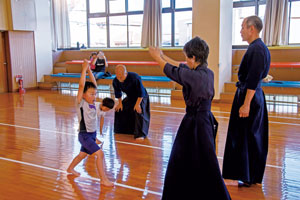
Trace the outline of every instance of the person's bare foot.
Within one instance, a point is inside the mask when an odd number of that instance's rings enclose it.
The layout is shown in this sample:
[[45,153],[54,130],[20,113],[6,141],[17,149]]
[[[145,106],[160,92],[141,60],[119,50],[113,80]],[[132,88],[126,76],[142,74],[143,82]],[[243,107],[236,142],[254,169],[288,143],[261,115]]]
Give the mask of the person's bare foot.
[[114,183],[112,182],[107,179],[108,180],[101,180],[101,182],[100,183],[105,186],[109,187],[113,187],[114,185]]
[[144,137],[137,137],[139,138],[135,138],[135,140],[139,141],[143,141],[144,139]]
[[81,176],[79,175],[81,174],[73,169],[67,169],[67,172],[76,176]]

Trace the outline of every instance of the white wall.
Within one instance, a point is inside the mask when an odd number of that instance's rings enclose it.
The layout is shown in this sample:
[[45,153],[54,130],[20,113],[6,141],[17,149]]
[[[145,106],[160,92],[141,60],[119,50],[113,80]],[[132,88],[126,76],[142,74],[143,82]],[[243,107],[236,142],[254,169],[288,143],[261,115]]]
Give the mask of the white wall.
[[37,77],[37,81],[40,82],[44,81],[43,79],[43,75],[47,74],[51,74],[53,69],[52,54],[51,34],[50,17],[50,0],[35,0],[36,6],[36,11],[37,27],[35,31],[34,30],[35,42],[36,59]]
[[219,91],[222,92],[224,91],[224,84],[225,82],[229,82],[231,81],[232,71],[232,15],[233,5],[232,0],[221,0],[220,7],[220,33],[219,60]]

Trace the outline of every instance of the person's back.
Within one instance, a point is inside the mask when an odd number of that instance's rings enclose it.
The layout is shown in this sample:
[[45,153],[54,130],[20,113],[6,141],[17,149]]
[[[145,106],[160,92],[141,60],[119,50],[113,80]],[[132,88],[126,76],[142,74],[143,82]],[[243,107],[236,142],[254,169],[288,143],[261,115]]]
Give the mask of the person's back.
[[209,48],[205,41],[197,36],[184,45],[184,49],[187,65],[179,63],[166,56],[157,48],[156,49],[150,48],[150,54],[159,64],[163,68],[165,75],[184,87],[182,90],[186,106],[186,113],[183,118],[175,138],[172,149],[166,173],[162,199],[223,199],[231,199],[221,176],[218,162],[215,151],[215,141],[217,122],[211,112],[211,104],[214,94],[214,76],[212,71],[207,68],[207,60]]
[[214,75],[213,71],[208,68],[206,64],[202,64],[198,66],[193,70],[188,68],[185,64],[180,64],[178,70],[180,71],[172,74],[168,68],[164,70],[172,80],[174,80],[183,86],[183,93],[185,102],[187,107],[195,107],[199,106],[201,101],[212,100],[214,96]]

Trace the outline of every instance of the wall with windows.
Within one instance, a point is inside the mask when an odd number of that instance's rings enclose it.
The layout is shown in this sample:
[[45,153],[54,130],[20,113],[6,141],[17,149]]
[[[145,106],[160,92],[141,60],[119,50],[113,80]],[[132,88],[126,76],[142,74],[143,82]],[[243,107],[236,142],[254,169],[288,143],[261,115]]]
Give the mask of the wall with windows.
[[[266,6],[266,0],[233,0],[233,4],[232,27],[232,45],[247,45],[247,42],[243,42],[240,35],[240,31],[242,22],[245,17],[252,15],[257,15],[264,21],[265,10]],[[300,32],[300,0],[289,0],[289,39],[288,41],[289,45],[300,45],[300,36],[299,38]]]
[[70,24],[72,47],[76,47],[78,41],[80,46],[84,45],[91,48],[96,47],[140,47],[144,4],[144,1],[138,0],[116,0],[112,1],[106,0],[88,0],[84,1],[78,0],[68,0],[68,5]]
[[[72,47],[77,47],[77,41],[81,47],[83,45],[91,48],[96,47],[109,48],[124,47],[141,47],[141,38],[143,18],[144,0],[116,0],[112,1],[106,0],[68,0],[68,5]],[[192,36],[192,0],[162,0],[162,46],[183,46]]]
[[192,8],[193,0],[162,0],[162,46],[184,46],[184,44],[192,38]]

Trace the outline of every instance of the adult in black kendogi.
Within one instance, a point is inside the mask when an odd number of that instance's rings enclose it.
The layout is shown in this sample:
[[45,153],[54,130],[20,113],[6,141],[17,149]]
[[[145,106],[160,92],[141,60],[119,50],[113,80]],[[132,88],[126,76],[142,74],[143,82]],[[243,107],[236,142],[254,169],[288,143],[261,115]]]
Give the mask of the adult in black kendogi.
[[243,40],[248,42],[249,46],[243,58],[239,68],[236,94],[233,101],[225,149],[223,165],[223,178],[228,179],[239,180],[239,186],[249,186],[256,183],[261,183],[262,181],[265,168],[268,150],[268,116],[264,93],[261,87],[261,82],[263,78],[267,76],[270,65],[270,54],[268,49],[259,37],[259,34],[263,26],[260,18],[256,16],[251,16],[246,18],[245,18],[242,25],[241,34]]
[[[144,139],[148,135],[148,131],[150,122],[150,108],[149,97],[147,92],[142,83],[141,78],[139,75],[133,72],[127,72],[125,65],[117,65],[115,71],[116,77],[113,81],[113,86],[116,98],[118,98],[119,102],[115,109],[114,132],[116,133],[129,134],[133,134],[135,139]],[[126,93],[127,97],[122,100],[122,92]]]
[[196,37],[185,44],[184,49],[187,65],[175,61],[165,55],[157,48],[150,48],[150,54],[159,64],[163,68],[165,75],[183,86],[183,94],[186,105],[186,113],[181,123],[176,136],[172,149],[165,177],[162,199],[170,200],[183,199],[211,199],[226,200],[231,198],[222,178],[215,150],[215,127],[217,123],[211,111],[211,103],[214,96],[214,74],[207,66],[207,59],[209,52],[209,48],[205,41]]

